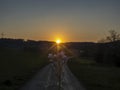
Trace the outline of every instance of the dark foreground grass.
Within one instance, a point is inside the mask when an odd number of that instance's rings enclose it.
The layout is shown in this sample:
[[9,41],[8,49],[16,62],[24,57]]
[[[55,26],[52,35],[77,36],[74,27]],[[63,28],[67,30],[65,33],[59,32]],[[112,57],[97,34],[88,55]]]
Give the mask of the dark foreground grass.
[[[22,85],[26,82],[39,70],[47,64],[47,60],[46,59],[47,55],[45,55],[38,53],[32,52],[28,52],[18,51],[20,52],[14,51],[0,51],[0,90],[17,90]],[[120,68],[114,67],[108,67],[97,65],[96,64],[96,63],[90,60],[85,60],[79,59],[81,60],[76,59],[69,62],[68,64],[71,70],[74,74],[80,81],[87,90],[120,90]]]
[[16,90],[28,80],[39,70],[47,64],[46,61],[46,60],[44,56],[46,55],[41,55],[43,54],[33,52],[15,51],[7,50],[9,51],[3,51],[1,52],[0,50],[0,90]]
[[69,65],[68,63],[69,67],[74,74],[80,81],[87,90],[120,90],[120,68],[114,67],[110,67],[100,66],[99,64],[99,66],[92,62],[91,61],[83,60],[79,59],[81,60],[74,60],[70,62],[69,61]]

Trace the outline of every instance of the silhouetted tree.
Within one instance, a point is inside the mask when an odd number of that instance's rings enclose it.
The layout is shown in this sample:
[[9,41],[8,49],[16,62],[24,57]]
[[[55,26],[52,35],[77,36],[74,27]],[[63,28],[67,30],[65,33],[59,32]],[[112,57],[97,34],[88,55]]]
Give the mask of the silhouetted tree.
[[110,30],[109,33],[110,35],[106,37],[106,40],[109,42],[114,42],[120,40],[120,34],[114,30]]
[[97,42],[101,43],[110,42],[114,42],[120,40],[120,34],[114,30],[110,30],[109,33],[109,35],[102,39]]
[[120,50],[120,34],[114,30],[110,30],[109,33],[108,37],[107,35],[105,39],[102,39],[97,49],[97,52],[95,58],[96,62],[100,63],[113,64],[117,66],[120,66],[120,54],[119,56]]

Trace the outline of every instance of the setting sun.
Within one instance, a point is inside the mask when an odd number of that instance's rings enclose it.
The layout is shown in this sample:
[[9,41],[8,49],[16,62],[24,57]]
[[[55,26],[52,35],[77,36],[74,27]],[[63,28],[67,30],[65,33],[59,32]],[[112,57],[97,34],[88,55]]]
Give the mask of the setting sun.
[[61,42],[60,38],[59,40],[58,38],[56,41],[57,44],[60,44]]

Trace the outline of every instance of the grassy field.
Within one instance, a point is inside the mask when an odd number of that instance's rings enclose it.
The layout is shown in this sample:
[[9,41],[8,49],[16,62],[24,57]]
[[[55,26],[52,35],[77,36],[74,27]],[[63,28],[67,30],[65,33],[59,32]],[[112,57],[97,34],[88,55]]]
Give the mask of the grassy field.
[[0,50],[0,90],[16,90],[18,88],[28,80],[39,70],[44,66],[47,64],[46,59],[47,58],[43,57],[47,55],[41,55],[40,53],[26,52],[21,51],[17,52],[18,51],[14,51],[8,50],[10,51],[3,51],[1,52]]
[[[32,52],[28,52],[18,51],[20,52],[14,51],[10,51],[10,50],[8,51],[0,51],[0,90],[16,90],[22,85],[26,82],[39,70],[43,67],[48,64],[48,62],[46,58],[47,56],[47,54],[41,55],[43,54]],[[71,70],[74,74],[80,81],[87,90],[120,90],[120,68],[114,67],[97,65],[93,60],[83,59],[72,59],[68,64]]]
[[82,59],[75,59],[77,60],[73,60],[68,64],[71,70],[74,74],[81,82],[86,89],[89,90],[120,90],[120,68],[107,66],[102,66],[98,65],[94,62],[90,60]]

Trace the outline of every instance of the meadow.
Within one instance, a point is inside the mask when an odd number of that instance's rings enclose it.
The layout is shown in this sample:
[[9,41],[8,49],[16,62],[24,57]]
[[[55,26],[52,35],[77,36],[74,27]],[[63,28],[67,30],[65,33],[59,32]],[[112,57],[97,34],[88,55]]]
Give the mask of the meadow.
[[28,52],[12,50],[6,50],[8,51],[3,50],[5,51],[0,51],[0,90],[17,90],[22,85],[30,79],[31,79],[32,76],[35,76],[33,75],[39,71],[37,70],[39,70],[47,64],[46,59],[46,57],[40,53],[32,52]]
[[[18,51],[9,50],[5,51],[0,51],[0,90],[16,90],[26,83],[28,81],[42,68],[49,63],[47,58],[47,54],[42,54],[38,52],[32,52]],[[108,66],[102,65],[97,64],[96,62],[91,59],[79,58],[74,58],[68,62],[68,65],[70,69],[73,73],[79,80],[82,84],[87,90],[120,90],[120,68],[112,66]]]
[[74,74],[79,80],[82,84],[87,90],[120,90],[120,68],[112,66],[108,66],[96,64],[97,63],[92,60],[86,59],[80,58],[82,59],[75,59],[71,61],[70,61],[68,65],[71,70]]

